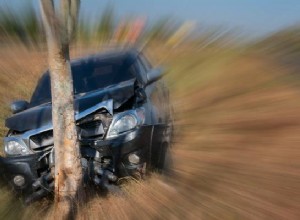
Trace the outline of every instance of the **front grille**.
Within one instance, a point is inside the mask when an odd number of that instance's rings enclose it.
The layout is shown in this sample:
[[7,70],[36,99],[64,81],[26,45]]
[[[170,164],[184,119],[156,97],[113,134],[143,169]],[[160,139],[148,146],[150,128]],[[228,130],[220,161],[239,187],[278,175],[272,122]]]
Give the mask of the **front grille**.
[[53,135],[53,130],[48,131],[44,132],[43,132],[36,135],[30,137],[30,145],[31,149],[35,150],[36,151],[40,151],[44,148],[46,148],[50,146],[53,146],[54,142]]
[[82,129],[88,129],[97,127],[101,125],[102,124],[101,121],[91,121],[80,125],[79,127]]
[[[105,112],[99,112],[94,114],[86,116],[86,117],[76,122],[79,139],[79,140],[92,139],[103,139],[104,136],[112,120],[112,116],[109,113]],[[49,130],[51,131],[47,131],[31,136],[30,139],[30,148],[35,151],[38,152],[45,150],[49,147],[54,145],[53,132],[53,130]]]
[[89,139],[93,138],[94,139],[103,139],[104,136],[112,120],[112,118],[110,114],[106,112],[99,112],[92,115],[90,115],[84,118],[77,122],[79,137],[80,140]]
[[95,121],[92,121],[84,123],[79,126],[79,137],[80,139],[89,138],[101,138],[103,137],[105,132],[101,121],[99,120]]

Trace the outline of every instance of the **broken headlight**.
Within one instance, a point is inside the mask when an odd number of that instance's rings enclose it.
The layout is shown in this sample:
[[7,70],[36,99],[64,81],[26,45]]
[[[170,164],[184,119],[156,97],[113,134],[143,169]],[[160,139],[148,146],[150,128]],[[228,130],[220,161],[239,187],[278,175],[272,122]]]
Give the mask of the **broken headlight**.
[[23,141],[18,138],[14,137],[8,137],[4,139],[5,151],[6,154],[11,156],[24,155],[30,154],[32,153],[28,148]]
[[128,111],[115,115],[108,131],[107,138],[108,139],[110,139],[116,137],[121,134],[125,133],[134,129],[138,126],[144,123],[145,118],[144,115],[144,109],[137,109],[139,110],[134,110]]

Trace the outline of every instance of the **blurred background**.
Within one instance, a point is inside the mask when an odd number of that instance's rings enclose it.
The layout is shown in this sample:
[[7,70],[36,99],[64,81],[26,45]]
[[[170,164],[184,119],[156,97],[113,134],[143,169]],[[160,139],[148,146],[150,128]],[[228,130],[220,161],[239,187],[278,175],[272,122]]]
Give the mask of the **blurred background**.
[[[113,48],[134,46],[142,49],[154,65],[164,66],[167,72],[166,77],[171,93],[175,114],[175,136],[172,151],[174,159],[174,176],[169,178],[154,173],[143,182],[130,182],[122,187],[122,194],[94,195],[80,211],[78,217],[84,219],[300,219],[300,213],[300,67],[300,1],[296,0],[246,0],[242,1],[202,0],[178,1],[157,0],[149,1],[142,0],[112,1],[82,0],[76,37],[71,45],[71,57],[75,58]],[[38,0],[0,0],[0,134],[2,138],[8,132],[4,126],[4,119],[10,115],[9,106],[10,102],[17,99],[29,99],[40,75],[47,69],[47,49],[40,17]],[[9,188],[2,186],[0,190],[0,219],[32,219],[51,218],[51,201],[45,199],[27,207],[17,198]]]

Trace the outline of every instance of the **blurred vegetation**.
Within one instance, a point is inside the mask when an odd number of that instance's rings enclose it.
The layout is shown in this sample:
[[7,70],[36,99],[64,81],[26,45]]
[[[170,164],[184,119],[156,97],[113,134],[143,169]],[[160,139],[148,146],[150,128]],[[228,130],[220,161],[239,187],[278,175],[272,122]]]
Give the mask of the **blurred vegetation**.
[[[21,13],[4,6],[0,7],[0,43],[14,42],[17,40],[27,46],[37,46],[45,44],[45,39],[41,22],[40,15],[34,9],[32,5],[25,3]],[[122,18],[118,20],[114,14],[114,10],[113,5],[109,4],[98,17],[91,21],[90,15],[81,14],[78,26],[77,35],[77,42],[82,43],[88,43],[96,41],[104,45],[110,43],[117,31],[121,32],[126,35],[132,24],[133,18]],[[293,25],[263,38],[257,39],[252,43],[247,43],[251,48],[260,52],[276,55],[281,57],[288,56],[285,60],[293,60],[296,62],[300,55],[300,25]],[[213,44],[218,44],[222,47],[228,43],[232,46],[236,45],[244,37],[238,30],[230,29],[221,26],[215,27],[201,27],[196,26],[192,36],[189,40],[202,45],[203,47],[207,47]],[[167,42],[170,38],[183,23],[170,16],[165,16],[150,24],[146,24],[142,33],[138,41],[145,42],[154,41]]]
[[261,47],[273,53],[275,52],[289,54],[299,53],[300,51],[300,26],[291,26],[293,27],[288,27],[273,34],[267,37],[256,43],[256,47]]
[[[15,42],[17,39],[26,45],[34,44],[35,46],[46,43],[43,34],[43,30],[40,17],[30,4],[25,4],[21,14],[10,8],[2,7],[0,9],[0,43],[6,43],[9,41]],[[133,19],[127,19],[119,21],[115,20],[114,10],[112,5],[108,5],[103,11],[101,15],[92,22],[91,23],[89,17],[84,15],[80,17],[77,33],[77,41],[82,42],[98,41],[105,44],[111,40],[115,32],[119,27],[124,29],[120,31],[125,33],[129,29]],[[174,31],[176,27],[172,19],[167,17],[159,20],[151,26],[144,37],[148,39],[166,40]],[[123,27],[119,26],[123,24]]]
[[2,42],[7,42],[7,40],[11,40],[15,41],[16,39],[20,40],[24,44],[38,43],[42,38],[41,33],[42,35],[42,27],[39,19],[32,6],[26,4],[26,6],[23,10],[22,13],[18,13],[8,8],[2,7],[0,9],[0,38]]
[[99,20],[96,24],[97,30],[96,28],[97,37],[100,40],[106,42],[110,40],[113,35],[114,31],[114,17],[113,6],[109,5],[108,5],[101,16]]
[[[300,107],[297,101],[300,97],[299,89],[292,66],[298,67],[300,47],[300,27],[293,26],[250,44],[240,44],[239,33],[222,27],[197,30],[181,44],[166,44],[182,24],[164,16],[153,24],[147,24],[137,43],[146,44],[144,51],[155,65],[163,64],[167,66],[168,73],[166,77],[169,85],[176,113],[176,126],[178,130],[174,145],[175,168],[176,178],[167,180],[161,176],[155,174],[146,181],[128,184],[122,188],[122,195],[110,194],[106,196],[93,192],[89,202],[80,211],[80,216],[90,219],[140,219],[297,219],[300,215],[299,143]],[[0,9],[0,41],[3,46],[0,51],[0,99],[2,106],[0,110],[1,129],[0,136],[4,137],[6,130],[3,120],[10,115],[9,104],[12,100],[29,98],[40,74],[47,68],[47,53],[43,49],[44,39],[39,17],[29,5],[21,15],[4,7]],[[132,19],[116,20],[112,6],[108,6],[96,22],[91,22],[88,16],[82,16],[77,31],[77,39],[71,53],[75,57],[97,52],[110,42],[119,27],[121,33],[119,38],[122,43],[132,23]],[[51,216],[51,201],[45,199],[27,207],[6,187],[0,186],[0,219],[39,219]]]
[[290,64],[299,66],[300,52],[300,25],[295,25],[286,28],[268,36],[263,39],[259,41],[254,43],[253,47],[254,49],[259,51],[270,55],[275,56],[281,61],[286,64]]

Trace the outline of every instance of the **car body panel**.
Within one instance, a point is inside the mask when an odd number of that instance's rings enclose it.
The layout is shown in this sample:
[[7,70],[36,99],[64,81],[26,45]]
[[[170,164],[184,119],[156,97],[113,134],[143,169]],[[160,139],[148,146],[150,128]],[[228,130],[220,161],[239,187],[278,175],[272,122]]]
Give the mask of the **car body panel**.
[[[74,104],[75,112],[80,114],[86,110],[95,106],[100,102],[106,101],[110,99],[114,100],[113,103],[113,107],[114,109],[118,108],[125,102],[134,95],[134,84],[135,82],[134,79],[117,85],[112,86],[111,88],[103,89],[85,94],[78,95],[75,99]],[[27,131],[32,129],[36,129],[46,125],[52,124],[52,107],[51,103],[47,103],[26,110],[22,112],[16,114],[8,118],[5,122],[5,126],[11,129],[16,131],[21,132]],[[112,110],[109,111],[112,112]]]

